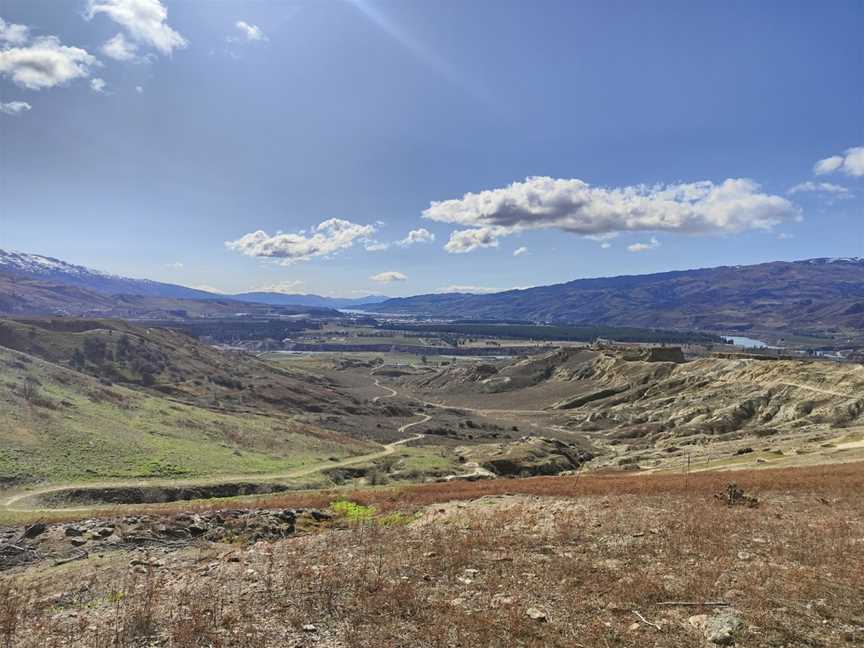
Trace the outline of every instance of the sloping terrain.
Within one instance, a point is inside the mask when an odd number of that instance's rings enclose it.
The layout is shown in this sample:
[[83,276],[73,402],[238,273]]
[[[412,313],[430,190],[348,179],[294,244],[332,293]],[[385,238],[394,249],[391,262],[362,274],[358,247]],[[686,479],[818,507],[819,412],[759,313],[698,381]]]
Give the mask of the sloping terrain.
[[326,308],[311,306],[268,305],[235,300],[205,293],[207,298],[169,297],[129,294],[111,294],[76,285],[52,280],[21,277],[0,271],[0,314],[16,316],[21,315],[82,315],[108,317],[165,319],[178,319],[193,317],[233,316],[239,312],[262,316],[272,313],[283,315],[307,314],[322,317],[338,317],[337,311]]
[[363,413],[368,409],[358,400],[336,389],[330,381],[307,373],[276,367],[248,354],[223,352],[200,343],[192,337],[172,330],[137,326],[118,320],[94,320],[63,318],[30,318],[17,320],[0,320],[0,346],[18,350],[82,372],[105,381],[126,384],[198,406],[265,413],[270,412],[287,413],[326,412],[330,414]]
[[[8,296],[0,282],[0,312],[24,312],[32,314],[38,312],[51,312],[42,310],[22,310],[24,286],[29,289],[29,300],[36,303],[50,301],[50,290],[69,295],[77,295],[78,299],[90,304],[89,309],[97,308],[100,302],[99,296],[91,294],[136,296],[154,298],[138,300],[143,305],[159,303],[159,300],[175,300],[234,301],[275,306],[301,306],[323,308],[339,308],[380,301],[385,298],[370,295],[362,298],[332,298],[315,295],[254,292],[231,295],[214,293],[178,285],[144,279],[137,279],[110,274],[47,256],[4,250],[0,249],[0,276],[5,275],[7,279],[30,280],[20,281],[18,287],[19,301],[11,303],[19,308],[14,310],[4,303],[4,295]],[[73,309],[75,302],[55,303],[55,308]],[[52,287],[43,289],[42,294],[38,294],[40,286]],[[88,309],[79,306],[75,312]],[[104,303],[112,302],[103,298]]]
[[390,300],[368,307],[373,312],[433,315],[443,317],[529,320],[562,323],[577,323],[732,332],[763,331],[789,336],[795,331],[822,334],[850,330],[860,333],[864,326],[864,259],[813,259],[794,262],[778,262],[747,266],[733,266],[643,275],[578,280],[555,285],[483,295],[455,294],[426,295]]
[[91,481],[135,477],[168,478],[267,473],[293,468],[307,463],[368,452],[371,446],[279,414],[242,414],[189,404],[103,381],[20,352],[0,347],[0,489],[37,482]]
[[760,440],[761,445],[776,443],[781,439],[807,439],[814,443],[864,429],[864,369],[863,365],[797,360],[763,360],[728,357],[709,357],[686,362],[674,360],[674,349],[651,350],[592,349],[565,349],[511,363],[452,367],[403,378],[405,389],[456,407],[533,409],[556,415],[558,427],[584,433],[613,447],[620,460],[635,464],[644,451],[680,455],[682,446],[704,446],[713,442],[746,439]]
[[332,493],[296,493],[267,497],[249,511],[234,502],[228,510],[186,504],[187,509],[143,507],[131,516],[106,511],[100,518],[0,528],[0,605],[0,637],[9,648],[56,646],[174,646],[368,648],[395,647],[440,648],[563,647],[704,648],[735,645],[754,648],[859,646],[864,638],[864,569],[858,556],[864,531],[861,463],[846,466],[777,471],[747,471],[737,474],[738,484],[757,499],[756,506],[736,506],[714,496],[728,490],[727,475],[634,475],[561,477],[422,485],[350,492],[334,502]]

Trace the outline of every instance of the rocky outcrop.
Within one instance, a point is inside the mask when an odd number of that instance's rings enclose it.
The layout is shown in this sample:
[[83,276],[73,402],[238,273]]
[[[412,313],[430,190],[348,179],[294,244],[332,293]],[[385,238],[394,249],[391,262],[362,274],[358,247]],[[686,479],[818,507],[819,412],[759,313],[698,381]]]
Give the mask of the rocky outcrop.
[[513,477],[545,475],[554,475],[577,469],[585,462],[593,458],[592,454],[573,445],[558,440],[541,437],[524,437],[515,442],[500,444],[486,444],[458,449],[465,461],[473,461],[482,468],[498,476]]
[[315,509],[254,509],[179,513],[168,516],[136,515],[116,518],[92,519],[72,523],[40,524],[23,528],[17,527],[0,528],[0,571],[44,559],[52,560],[58,564],[85,557],[92,551],[102,552],[113,549],[155,546],[181,546],[196,541],[223,542],[253,542],[286,538],[294,534],[299,527],[315,526],[332,518],[330,513]]

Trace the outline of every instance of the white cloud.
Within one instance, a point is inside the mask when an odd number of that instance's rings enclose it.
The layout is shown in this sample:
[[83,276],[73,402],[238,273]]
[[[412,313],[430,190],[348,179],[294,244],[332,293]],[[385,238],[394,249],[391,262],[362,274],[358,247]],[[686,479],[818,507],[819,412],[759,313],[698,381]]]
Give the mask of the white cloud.
[[208,285],[195,285],[190,287],[194,289],[217,294],[227,294],[226,291],[219,288]]
[[612,244],[607,241],[605,241],[601,243],[600,247],[603,249],[608,249],[612,247]]
[[15,116],[27,111],[31,110],[32,107],[29,103],[21,101],[13,101],[5,103],[0,102],[0,113]]
[[5,22],[1,17],[0,19],[0,42],[13,46],[18,45],[22,45],[29,40],[29,28],[24,25]]
[[272,236],[261,230],[247,234],[237,240],[225,242],[227,247],[248,256],[282,259],[285,265],[298,261],[306,261],[316,257],[326,256],[351,247],[355,242],[369,239],[375,232],[375,226],[356,224],[346,220],[333,218],[321,223],[308,234],[303,231],[296,234],[288,234],[278,233]]
[[467,253],[479,248],[498,247],[499,243],[498,238],[508,234],[512,231],[502,227],[482,227],[474,229],[454,231],[444,249],[448,252],[453,253]]
[[660,247],[660,242],[655,238],[657,237],[652,237],[649,242],[640,242],[632,244],[627,247],[628,251],[636,253],[641,252],[652,250]]
[[135,91],[139,94],[141,94],[144,92],[144,88],[140,85],[135,87]]
[[465,194],[461,199],[433,202],[422,215],[431,220],[466,225],[474,229],[454,231],[445,249],[450,252],[465,252],[482,247],[495,247],[502,236],[529,229],[554,228],[585,236],[600,236],[629,231],[670,231],[693,234],[730,233],[753,229],[770,229],[781,222],[800,219],[800,211],[790,201],[780,196],[761,193],[759,185],[748,179],[728,179],[719,184],[706,181],[685,184],[613,188],[593,187],[578,179],[556,179],[545,177],[529,177],[523,182],[516,182],[505,188]]
[[364,248],[368,251],[376,252],[379,251],[383,251],[389,249],[391,243],[384,242],[380,242],[376,240],[370,240],[364,243]]
[[272,284],[268,284],[255,287],[249,292],[270,292],[286,294],[296,294],[300,288],[304,286],[304,281],[300,280],[288,280]]
[[39,90],[67,83],[75,79],[89,76],[91,67],[98,64],[97,59],[81,48],[65,46],[54,36],[44,36],[25,46],[7,48],[0,51],[0,74],[8,77],[17,85],[32,90]]
[[166,263],[166,268],[171,269],[183,269],[184,267],[184,263],[177,261],[179,262],[175,262],[167,264]]
[[[415,230],[411,230],[405,238],[392,243],[373,240],[366,241],[364,248],[368,251],[383,251],[388,249],[393,245],[401,247],[407,247],[415,244],[433,242],[435,239],[435,234],[424,228],[420,228]],[[384,225],[382,221],[377,221],[377,225]]]
[[243,37],[249,41],[265,41],[269,40],[267,37],[257,25],[251,24],[241,20],[235,23],[236,28],[240,31]]
[[101,51],[107,56],[118,61],[135,61],[139,60],[137,53],[137,46],[128,40],[122,33],[118,33],[102,45]]
[[97,93],[104,93],[107,84],[103,79],[99,78],[93,78],[90,82],[90,86],[93,91]]
[[845,159],[841,156],[831,156],[831,157],[820,160],[815,164],[813,170],[816,175],[822,175],[832,173],[842,167]]
[[434,242],[436,236],[431,232],[423,227],[415,230],[410,231],[406,237],[396,244],[404,247],[420,243],[425,243]]
[[501,292],[501,289],[495,288],[470,285],[450,285],[438,289],[434,292],[439,293],[458,293],[481,294]]
[[393,271],[387,271],[371,276],[370,279],[377,282],[382,283],[403,282],[407,280],[407,276],[401,272]]
[[794,234],[782,232],[777,234],[777,239],[780,240],[790,240],[795,238]]
[[788,190],[788,194],[792,195],[804,192],[818,192],[830,194],[837,196],[848,196],[850,192],[846,187],[826,182],[817,182],[807,181],[794,186]]
[[864,146],[858,146],[846,150],[844,154],[840,155],[836,155],[820,160],[814,166],[814,173],[817,175],[825,175],[839,171],[849,176],[860,177],[864,176]]
[[167,10],[159,0],[88,0],[86,15],[87,19],[91,19],[98,14],[104,14],[117,24],[124,28],[133,40],[147,45],[166,55],[170,55],[175,49],[187,47],[189,41],[167,24]]
[[529,251],[527,247],[523,246],[518,248],[513,252],[513,256],[516,257],[524,255],[528,253]]

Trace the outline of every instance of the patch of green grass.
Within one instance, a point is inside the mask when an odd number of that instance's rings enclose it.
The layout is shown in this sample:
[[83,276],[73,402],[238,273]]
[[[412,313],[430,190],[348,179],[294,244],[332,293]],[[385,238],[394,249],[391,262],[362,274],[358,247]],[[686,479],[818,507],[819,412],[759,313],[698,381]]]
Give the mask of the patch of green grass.
[[385,527],[406,526],[420,517],[418,514],[408,514],[396,511],[386,515],[380,516],[376,519],[376,523],[381,526]]
[[[192,478],[208,476],[280,473],[334,457],[344,457],[367,450],[364,443],[345,443],[340,437],[315,434],[316,430],[287,416],[216,411],[116,385],[106,386],[94,378],[0,347],[0,490],[14,486],[137,478]],[[35,394],[26,395],[25,387],[28,383]]]
[[339,499],[332,502],[329,507],[334,514],[352,523],[359,523],[371,521],[375,513],[375,508],[370,506],[366,506],[344,499]]

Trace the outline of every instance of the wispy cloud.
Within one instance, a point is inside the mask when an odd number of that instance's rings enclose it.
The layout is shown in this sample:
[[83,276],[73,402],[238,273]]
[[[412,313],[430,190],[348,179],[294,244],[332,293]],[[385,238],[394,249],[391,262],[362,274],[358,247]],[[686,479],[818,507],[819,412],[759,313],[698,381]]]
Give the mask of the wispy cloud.
[[105,89],[107,85],[105,81],[100,78],[93,78],[90,82],[90,86],[93,91],[97,93],[105,93]]
[[457,284],[441,287],[434,292],[438,293],[456,293],[479,294],[486,294],[491,293],[500,292],[503,290],[498,288],[469,285],[464,285]]
[[397,271],[387,271],[376,274],[370,277],[371,280],[381,283],[406,282],[408,278],[405,274]]
[[136,45],[128,40],[122,33],[118,33],[102,45],[101,49],[102,53],[110,58],[120,61],[136,61],[140,60],[137,53],[138,49]]
[[0,19],[0,43],[4,43],[11,46],[22,45],[29,40],[29,28],[24,25],[5,22],[1,17]]
[[253,288],[248,292],[270,292],[286,294],[293,294],[298,293],[305,284],[305,282],[301,280],[287,280],[282,282],[260,285]]
[[850,192],[848,188],[838,185],[826,182],[817,182],[808,181],[798,184],[789,189],[787,193],[790,195],[801,193],[820,193],[829,194],[835,197],[850,197]]
[[16,116],[32,109],[32,107],[29,103],[21,101],[13,101],[5,103],[0,102],[0,113],[7,115]]
[[638,242],[627,246],[628,251],[636,253],[643,252],[655,249],[661,246],[660,242],[658,241],[656,237],[652,237],[648,242]]
[[[246,21],[240,20],[235,23],[236,28],[244,39],[248,41],[268,41],[269,39],[257,25],[247,23]],[[229,41],[235,42],[238,38],[234,37],[229,37]]]
[[528,248],[524,246],[518,248],[513,252],[513,256],[516,257],[528,254],[529,252]]

